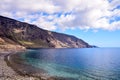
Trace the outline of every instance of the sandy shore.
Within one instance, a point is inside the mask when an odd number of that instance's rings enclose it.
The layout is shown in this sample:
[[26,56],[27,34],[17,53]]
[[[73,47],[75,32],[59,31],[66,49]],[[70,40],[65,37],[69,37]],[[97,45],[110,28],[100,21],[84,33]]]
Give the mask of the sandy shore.
[[6,56],[10,53],[8,52],[0,52],[0,80],[41,80],[41,79],[33,77],[26,76],[22,76],[15,72],[12,68],[8,66],[5,60],[5,56]]

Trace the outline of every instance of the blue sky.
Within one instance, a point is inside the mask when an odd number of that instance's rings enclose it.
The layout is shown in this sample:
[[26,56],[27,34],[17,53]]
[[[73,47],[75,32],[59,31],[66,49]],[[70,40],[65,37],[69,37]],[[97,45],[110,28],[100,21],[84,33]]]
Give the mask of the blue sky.
[[119,38],[120,30],[120,1],[118,0],[28,0],[16,0],[18,1],[12,0],[4,0],[0,2],[0,15],[1,15],[15,19],[19,20],[20,21],[27,22],[31,24],[34,24],[41,28],[52,31],[73,35],[81,39],[82,39],[90,44],[99,46],[100,47],[120,47],[120,36]]
[[91,30],[90,30],[86,32],[81,30],[75,29],[77,30],[72,31],[74,30],[68,30],[64,32],[67,34],[75,35],[75,36],[84,40],[89,43],[89,44],[94,45],[101,47],[120,47],[120,34],[119,36],[120,32],[119,30],[114,31],[110,31],[100,30],[98,32],[94,32]]

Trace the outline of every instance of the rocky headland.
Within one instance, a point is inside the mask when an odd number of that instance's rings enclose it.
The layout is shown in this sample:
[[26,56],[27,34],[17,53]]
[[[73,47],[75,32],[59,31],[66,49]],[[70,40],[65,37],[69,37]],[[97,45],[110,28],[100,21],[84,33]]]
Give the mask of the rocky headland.
[[[0,16],[0,80],[32,80],[47,80],[45,79],[39,78],[27,76],[27,75],[22,76],[17,73],[10,67],[8,62],[7,60],[7,56],[10,54],[14,54],[16,52],[21,51],[25,51],[27,47],[28,48],[90,48],[95,47],[90,45],[81,39],[78,38],[73,36],[60,33],[53,32],[45,30],[44,30],[40,28],[35,25],[30,24],[23,22],[22,22],[12,19],[6,17]],[[56,80],[54,79],[48,79],[51,80]]]
[[[0,16],[0,48],[4,47],[9,48],[16,48],[16,49],[25,47],[26,48],[89,48],[94,47],[90,45],[86,42],[81,39],[78,38],[74,36],[60,33],[50,31],[46,30],[44,30],[40,28],[35,25],[30,24],[23,22],[22,22],[12,19],[6,17]],[[7,45],[8,47],[5,46]],[[13,47],[14,46],[16,47]]]

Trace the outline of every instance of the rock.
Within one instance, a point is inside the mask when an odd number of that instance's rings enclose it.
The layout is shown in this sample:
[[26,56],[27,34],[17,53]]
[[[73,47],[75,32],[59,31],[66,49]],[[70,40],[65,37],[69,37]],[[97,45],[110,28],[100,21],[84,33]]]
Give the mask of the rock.
[[1,37],[0,39],[0,44],[6,43],[5,42]]
[[[27,48],[86,48],[93,47],[81,39],[77,38],[73,36],[59,33],[49,31],[45,30],[42,29],[37,27],[37,26],[23,22],[22,22],[12,19],[6,17],[0,16],[0,37],[3,38],[4,38],[4,40],[0,39],[0,41],[3,43],[4,42],[14,45],[18,45],[23,46]],[[15,47],[18,48],[18,46]]]

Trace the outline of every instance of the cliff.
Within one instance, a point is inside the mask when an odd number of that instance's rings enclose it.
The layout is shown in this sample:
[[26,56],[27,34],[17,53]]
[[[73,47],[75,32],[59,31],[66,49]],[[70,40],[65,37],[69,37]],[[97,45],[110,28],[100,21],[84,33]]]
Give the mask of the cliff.
[[6,17],[0,16],[0,46],[4,46],[9,45],[15,46],[23,48],[23,47],[28,48],[86,48],[93,47],[81,39],[79,39],[73,36],[59,33],[55,32],[51,32],[51,31],[44,30],[40,28],[35,25],[30,24],[23,22],[22,22],[12,19]]

